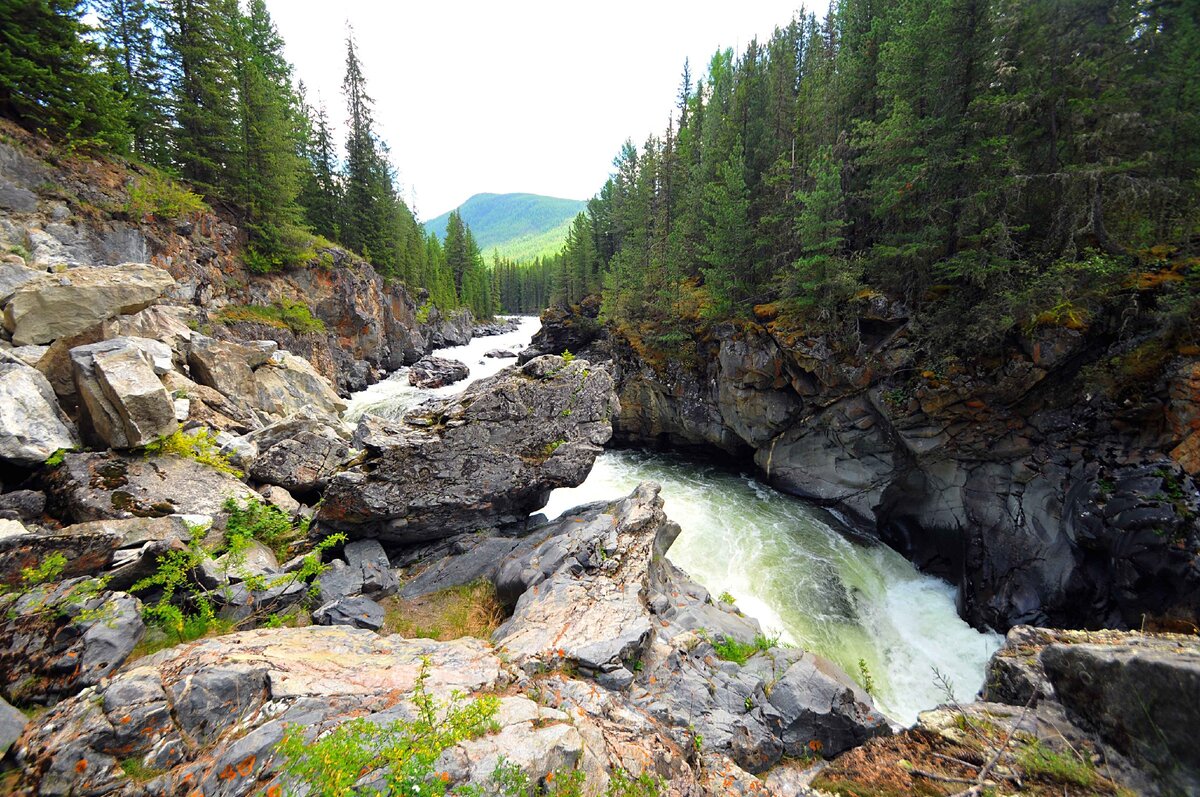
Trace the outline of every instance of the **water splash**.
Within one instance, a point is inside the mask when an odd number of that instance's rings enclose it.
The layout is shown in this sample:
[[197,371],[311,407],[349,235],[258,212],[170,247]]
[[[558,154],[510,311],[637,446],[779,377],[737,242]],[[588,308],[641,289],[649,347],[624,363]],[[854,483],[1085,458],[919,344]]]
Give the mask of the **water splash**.
[[892,719],[907,725],[915,722],[917,713],[947,700],[935,679],[934,668],[952,683],[955,698],[968,702],[982,683],[987,660],[1003,638],[971,629],[956,613],[954,588],[938,579],[921,574],[905,559],[885,546],[858,545],[836,530],[834,518],[751,478],[665,456],[619,451],[602,454],[583,486],[554,491],[544,512],[551,518],[578,504],[625,495],[643,479],[662,483],[666,511],[684,530],[667,555],[715,595],[729,591],[741,609],[782,640],[825,655],[860,681],[859,661],[864,662],[874,681],[876,705]]

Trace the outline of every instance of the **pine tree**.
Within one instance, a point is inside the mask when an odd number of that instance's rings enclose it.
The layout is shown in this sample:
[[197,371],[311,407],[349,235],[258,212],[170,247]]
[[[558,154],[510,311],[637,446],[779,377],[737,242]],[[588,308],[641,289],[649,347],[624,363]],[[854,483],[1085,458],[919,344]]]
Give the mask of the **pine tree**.
[[305,223],[317,233],[331,240],[337,240],[341,237],[338,220],[342,191],[335,159],[335,145],[323,102],[315,111],[306,105],[304,111],[307,121],[304,132],[303,151],[305,163],[300,195],[298,200],[304,211]]
[[299,152],[301,133],[298,102],[291,84],[291,69],[283,57],[283,42],[276,31],[263,0],[250,0],[247,14],[232,21],[234,35],[233,72],[237,82],[237,113],[241,136],[232,177],[231,196],[245,214],[245,223],[251,235],[251,249],[246,260],[258,271],[294,264],[307,245],[309,237],[301,226],[301,210],[296,201],[301,189],[302,163]]
[[168,0],[165,29],[166,57],[174,117],[173,160],[182,176],[212,195],[220,196],[231,183],[231,171],[235,166],[240,137],[236,118],[234,60],[235,27],[240,16],[236,0]]
[[93,143],[123,151],[129,147],[130,137],[126,121],[126,105],[113,87],[109,76],[94,67],[100,59],[99,49],[91,40],[82,19],[84,9],[81,0],[0,0],[0,115],[18,120],[27,127],[84,144]]
[[169,118],[162,49],[159,33],[164,21],[164,10],[156,0],[93,0],[92,6],[99,19],[108,67],[125,102],[127,123],[132,136],[132,150],[139,158],[155,166],[166,167],[170,165]]

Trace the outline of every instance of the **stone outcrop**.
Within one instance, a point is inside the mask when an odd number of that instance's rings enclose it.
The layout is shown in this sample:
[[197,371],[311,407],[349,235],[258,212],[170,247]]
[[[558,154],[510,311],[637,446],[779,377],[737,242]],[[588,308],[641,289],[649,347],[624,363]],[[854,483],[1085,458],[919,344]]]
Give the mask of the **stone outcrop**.
[[366,415],[355,436],[366,452],[362,464],[332,477],[317,519],[324,525],[360,537],[373,537],[390,543],[409,543],[444,537],[518,521],[543,504],[552,489],[580,484],[611,433],[610,418],[617,408],[608,372],[579,360],[568,362],[552,355],[475,383],[460,397],[419,406],[393,426]]
[[[883,784],[899,793],[915,793],[932,781],[955,778],[974,784],[986,762],[995,761],[983,778],[983,786],[1004,793],[1038,789],[1045,793],[1180,795],[1198,791],[1197,754],[1187,732],[1200,720],[1200,705],[1196,691],[1200,682],[1200,640],[1193,636],[1107,631],[1068,631],[1016,626],[990,661],[981,701],[942,707],[922,713],[915,727],[889,739],[873,741],[839,759],[817,776],[814,787],[844,793],[869,793]],[[908,766],[897,769],[896,760],[908,761]]]
[[0,351],[0,459],[10,463],[28,466],[41,464],[57,450],[76,447],[79,442],[75,427],[60,408],[50,384],[40,372]]
[[[812,654],[763,643],[757,623],[714,606],[710,596],[664,558],[681,529],[664,514],[658,486],[647,482],[621,501],[579,508],[533,532],[502,561],[494,578],[499,599],[512,607],[512,616],[493,634],[497,645],[513,663],[533,672],[560,666],[575,670],[612,689],[627,692],[631,702],[664,724],[698,734],[703,751],[729,756],[740,768],[753,773],[767,771],[785,756],[800,757],[818,748],[833,756],[876,735],[891,733],[886,719],[872,708],[870,697],[832,663]],[[744,665],[720,660],[715,653],[713,633],[751,645],[756,652]]]
[[100,322],[117,315],[135,313],[161,298],[175,283],[171,275],[156,266],[145,263],[127,263],[116,266],[83,267],[45,275],[17,287],[4,308],[4,326],[11,333],[14,345],[43,344],[77,334]]
[[1171,415],[1178,431],[1168,434],[1160,403],[1118,411],[1098,400],[1076,405],[1071,364],[1084,354],[1082,337],[1045,334],[986,381],[961,373],[944,376],[925,371],[901,388],[888,387],[891,374],[913,367],[902,308],[875,309],[870,344],[854,356],[832,350],[826,340],[785,336],[770,324],[717,325],[697,368],[673,360],[653,367],[624,340],[612,340],[621,410],[614,423],[614,439],[624,444],[724,453],[753,460],[765,479],[781,490],[833,507],[925,568],[959,586],[961,614],[974,625],[1005,629],[1018,622],[1099,627],[1139,625],[1146,614],[1200,623],[1200,510],[1200,494],[1186,468],[1191,411],[1188,367],[1173,371]]
[[435,356],[426,356],[412,365],[409,371],[409,384],[420,388],[431,389],[443,387],[465,379],[469,374],[469,368],[463,363],[459,361]]
[[577,355],[586,355],[585,350],[603,335],[603,328],[599,321],[600,297],[594,295],[585,298],[580,305],[570,308],[552,306],[542,313],[542,324],[527,348],[518,355],[518,363],[523,364],[537,357],[548,355],[562,355],[565,350]]
[[97,593],[88,588],[88,579],[72,579],[55,584],[37,587],[22,593],[0,596],[0,696],[14,703],[50,703],[98,683],[121,666],[145,633],[140,602],[125,593],[104,591]]
[[343,432],[326,421],[297,415],[269,425],[246,436],[246,443],[253,446],[257,453],[246,464],[249,471],[256,480],[265,484],[276,485],[296,494],[305,494],[325,487],[330,477],[351,458],[351,449],[342,436]]

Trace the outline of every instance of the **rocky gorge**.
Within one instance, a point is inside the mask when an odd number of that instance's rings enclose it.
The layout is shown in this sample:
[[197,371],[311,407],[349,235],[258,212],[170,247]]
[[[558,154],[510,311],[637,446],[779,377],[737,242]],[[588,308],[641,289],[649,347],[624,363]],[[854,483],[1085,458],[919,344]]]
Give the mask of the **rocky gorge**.
[[[442,346],[486,332],[461,313],[445,318],[344,250],[321,250],[310,267],[259,277],[240,265],[241,232],[217,212],[167,220],[110,211],[130,177],[109,163],[73,157],[52,163],[35,139],[0,142],[0,233],[10,251],[0,269],[4,330],[0,353],[0,707],[1,791],[17,794],[231,795],[320,793],[296,748],[322,751],[322,740],[367,740],[368,765],[342,774],[359,793],[396,793],[400,784],[511,794],[497,774],[515,766],[532,791],[624,795],[1009,792],[1194,794],[1200,773],[1188,736],[1200,698],[1200,650],[1193,636],[1048,631],[1019,623],[1136,625],[1140,614],[1194,620],[1196,501],[1189,461],[1191,383],[1172,377],[1168,418],[1179,418],[1180,442],[1166,456],[1165,427],[1104,436],[1105,458],[1072,458],[1091,427],[1054,407],[1022,424],[1024,407],[990,415],[951,378],[915,389],[906,402],[822,353],[779,343],[768,328],[720,330],[706,372],[657,369],[597,322],[595,305],[553,312],[518,364],[398,415],[345,421],[348,394]],[[968,619],[1012,630],[989,668],[983,702],[945,705],[906,730],[889,723],[866,688],[825,657],[779,644],[757,621],[707,591],[666,557],[680,531],[655,484],[548,519],[536,514],[553,489],[580,484],[613,437],[622,444],[689,446],[753,457],[773,484],[845,510],[910,556],[958,581]],[[480,585],[496,606],[483,638],[395,631],[428,600]],[[364,727],[407,732],[427,719],[436,727],[472,709],[480,721],[431,750],[418,771]],[[1028,364],[1013,363],[1010,404],[1054,376],[1049,343]],[[245,307],[291,307],[302,301],[322,327],[304,331],[254,320]],[[893,337],[877,354],[900,362],[903,348]]]

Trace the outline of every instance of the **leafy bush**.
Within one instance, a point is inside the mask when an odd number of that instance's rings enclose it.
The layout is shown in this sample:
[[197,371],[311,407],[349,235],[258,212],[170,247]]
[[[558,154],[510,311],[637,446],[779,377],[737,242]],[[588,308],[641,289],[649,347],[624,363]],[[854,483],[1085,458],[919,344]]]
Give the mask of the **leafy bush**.
[[420,307],[417,311],[415,318],[418,324],[427,324],[429,320],[433,306],[433,302],[427,299]]
[[714,651],[718,658],[728,661],[732,661],[743,666],[753,654],[760,651],[765,651],[778,645],[778,638],[758,634],[752,643],[743,643],[730,636],[725,636],[713,642]]
[[170,435],[162,436],[145,446],[144,450],[149,455],[177,455],[209,466],[240,479],[244,474],[233,466],[227,456],[220,452],[214,435],[206,428],[199,428],[190,433],[178,430]]
[[205,212],[209,209],[200,196],[184,187],[163,173],[154,170],[135,179],[129,190],[129,198],[125,208],[126,212],[138,218],[151,214],[161,219],[168,220],[177,219],[194,213]]
[[[307,740],[302,726],[289,725],[276,751],[283,757],[285,774],[309,794],[324,797],[353,797],[388,794],[439,797],[446,794],[449,778],[447,774],[435,772],[434,767],[443,752],[462,741],[479,736],[495,728],[494,719],[500,700],[492,695],[469,700],[456,691],[448,703],[438,703],[428,691],[429,664],[427,659],[422,666],[411,698],[416,710],[415,719],[394,721],[381,725],[364,718],[352,719],[314,741]],[[377,771],[387,785],[384,791],[357,785],[363,775]]]
[[217,314],[217,319],[224,323],[246,322],[263,324],[283,329],[288,329],[297,335],[326,331],[324,322],[312,315],[310,308],[302,302],[282,298],[278,304],[269,306],[259,305],[232,305],[222,308]]
[[307,517],[294,524],[289,514],[274,505],[249,499],[242,505],[232,497],[223,503],[223,509],[228,513],[225,534],[227,544],[234,545],[240,540],[256,540],[268,546],[282,559],[285,555],[289,543],[304,536],[307,532],[311,521]]

